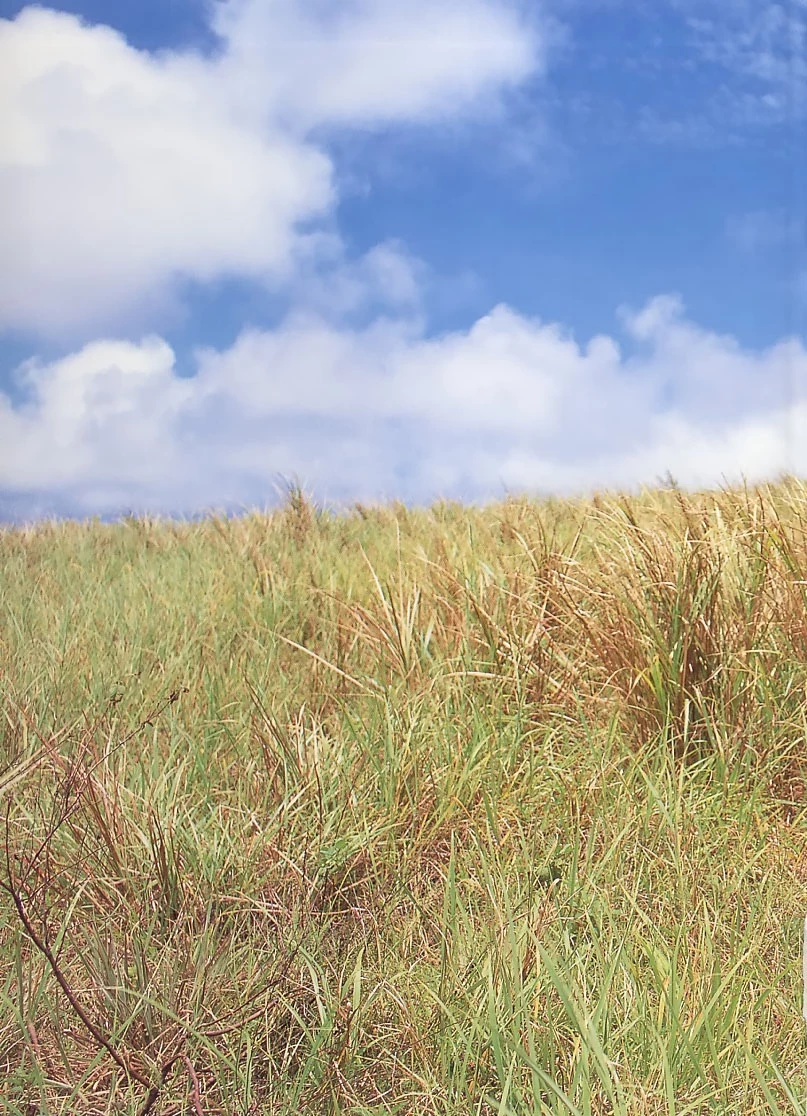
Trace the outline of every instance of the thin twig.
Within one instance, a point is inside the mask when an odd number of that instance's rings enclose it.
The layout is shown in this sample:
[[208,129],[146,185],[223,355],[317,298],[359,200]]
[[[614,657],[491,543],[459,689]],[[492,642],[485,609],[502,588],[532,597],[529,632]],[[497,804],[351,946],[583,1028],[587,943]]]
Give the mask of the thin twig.
[[0,887],[9,894],[27,936],[34,946],[45,958],[55,978],[62,989],[72,1009],[98,1044],[102,1046],[119,1067],[127,1076],[146,1088],[150,1088],[150,1082],[144,1075],[132,1068],[111,1042],[89,1016],[77,998],[75,993],[64,975],[55,956],[50,948],[37,932],[31,920],[20,893],[14,885],[7,853],[7,866],[10,882],[0,881]]
[[[64,787],[73,790],[73,803],[64,803],[49,826],[35,853],[28,860],[24,876],[26,881],[44,853],[44,883],[33,892],[24,881],[19,883],[12,864],[10,833],[10,803],[5,809],[5,857],[6,879],[0,879],[0,889],[10,896],[25,934],[45,960],[67,999],[73,1011],[97,1044],[105,1050],[127,1078],[148,1090],[138,1116],[149,1116],[160,1095],[171,1070],[182,1055],[178,1053],[162,1064],[158,1082],[153,1084],[145,1074],[135,1069],[86,1011],[67,979],[48,941],[47,926],[43,936],[37,930],[29,914],[23,894],[23,888],[28,897],[47,887],[53,876],[49,858],[51,844],[57,832],[77,809],[90,783],[94,770],[117,749],[122,747],[166,708],[176,702],[183,691],[174,691],[153,713],[80,774],[78,760],[68,766]],[[31,1023],[29,1033],[35,1052],[40,1052],[35,1029]],[[45,749],[49,746],[36,727],[30,724]],[[100,719],[87,729],[90,735],[98,726]]]
[[192,1062],[187,1054],[183,1053],[181,1057],[187,1069],[192,1085],[192,1090],[191,1099],[193,1106],[195,1116],[204,1116],[202,1105],[202,1099],[199,1079]]
[[178,1054],[163,1064],[158,1082],[151,1086],[142,1106],[138,1112],[138,1116],[149,1116],[161,1094],[162,1090],[173,1067],[182,1055]]

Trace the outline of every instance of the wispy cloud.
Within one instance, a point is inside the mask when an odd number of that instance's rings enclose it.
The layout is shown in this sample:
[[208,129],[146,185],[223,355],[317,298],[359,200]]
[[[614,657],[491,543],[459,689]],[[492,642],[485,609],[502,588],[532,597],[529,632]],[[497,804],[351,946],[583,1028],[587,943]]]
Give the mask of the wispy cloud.
[[607,90],[600,106],[600,116],[611,118],[607,130],[620,140],[639,139],[656,144],[702,148],[742,144],[766,128],[798,125],[807,118],[807,5],[801,0],[661,0],[651,4],[638,0],[555,0],[555,9],[571,21],[580,48],[576,60],[592,70],[616,67],[613,50],[593,48],[589,31],[592,17],[602,19],[602,28],[610,27],[607,20],[619,15],[625,41],[619,55],[619,73],[627,78],[628,94]]
[[786,3],[772,0],[672,0],[685,19],[693,49],[700,61],[711,65],[723,78],[707,106],[710,112],[722,126],[755,127],[792,122],[802,118],[807,110],[807,7],[799,0]]
[[742,251],[750,255],[754,255],[788,245],[795,246],[805,243],[805,236],[807,225],[804,218],[782,209],[752,211],[730,217],[726,224],[726,230],[729,241]]

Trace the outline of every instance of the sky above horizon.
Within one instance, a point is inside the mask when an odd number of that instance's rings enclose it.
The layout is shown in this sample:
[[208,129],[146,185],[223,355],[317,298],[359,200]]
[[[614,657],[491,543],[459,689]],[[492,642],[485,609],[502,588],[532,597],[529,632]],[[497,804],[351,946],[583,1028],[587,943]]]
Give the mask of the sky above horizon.
[[142,0],[136,5],[83,0],[39,6],[0,2],[0,519],[235,510],[273,504],[284,482],[296,479],[318,502],[485,500],[512,493],[561,494],[651,485],[669,476],[688,487],[807,474],[807,51],[807,0],[406,0]]

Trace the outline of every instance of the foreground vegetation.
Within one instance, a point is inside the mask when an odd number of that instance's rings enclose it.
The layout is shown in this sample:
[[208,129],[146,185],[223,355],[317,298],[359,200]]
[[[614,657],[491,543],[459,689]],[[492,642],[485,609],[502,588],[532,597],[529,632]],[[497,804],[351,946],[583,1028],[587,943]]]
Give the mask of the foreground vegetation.
[[792,482],[772,489],[685,497],[669,490],[626,501],[506,503],[490,508],[361,509],[342,517],[319,514],[296,492],[276,515],[190,523],[53,524],[0,533],[0,795],[7,855],[0,869],[0,1070],[9,1113],[168,1113],[666,1114],[801,1113],[805,1089],[800,953],[807,875],[804,786],[807,659],[807,491]]

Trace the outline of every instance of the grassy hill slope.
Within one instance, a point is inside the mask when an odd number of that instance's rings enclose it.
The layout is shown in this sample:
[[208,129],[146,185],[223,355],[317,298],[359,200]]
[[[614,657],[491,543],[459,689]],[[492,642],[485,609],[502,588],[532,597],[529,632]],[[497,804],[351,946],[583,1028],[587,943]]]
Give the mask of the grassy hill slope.
[[171,1113],[676,1114],[800,1113],[805,1091],[800,949],[807,876],[805,813],[807,634],[807,491],[793,483],[769,489],[682,497],[673,491],[580,503],[513,501],[485,508],[361,509],[340,517],[318,513],[297,494],[275,515],[190,523],[63,524],[0,532],[0,798],[8,855],[0,879],[0,1067],[10,1113]]

